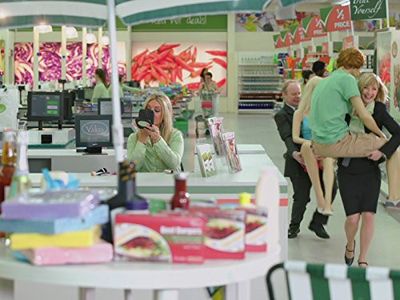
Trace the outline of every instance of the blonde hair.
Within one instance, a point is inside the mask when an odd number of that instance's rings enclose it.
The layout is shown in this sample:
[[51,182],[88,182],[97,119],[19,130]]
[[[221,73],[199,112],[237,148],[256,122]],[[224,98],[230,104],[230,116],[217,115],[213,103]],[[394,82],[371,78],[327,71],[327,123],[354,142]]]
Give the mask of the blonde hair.
[[173,118],[172,120],[173,114],[172,105],[170,99],[164,94],[153,94],[148,97],[144,103],[144,108],[147,108],[148,104],[152,101],[155,101],[159,103],[162,109],[162,122],[161,122],[159,130],[160,130],[160,134],[164,140],[165,140],[168,144],[173,130]]
[[371,85],[375,84],[378,88],[378,92],[376,98],[373,100],[385,103],[387,99],[388,91],[386,87],[379,76],[373,73],[364,73],[359,77],[358,84],[359,89],[361,93],[363,89]]
[[360,69],[365,63],[365,56],[359,49],[353,48],[349,48],[341,51],[340,50],[339,56],[337,60],[337,68],[344,67],[342,68],[349,69]]
[[308,114],[310,112],[311,106],[312,95],[315,88],[318,84],[320,81],[324,80],[324,79],[318,76],[314,76],[309,80],[305,86],[298,109],[300,111],[304,114]]

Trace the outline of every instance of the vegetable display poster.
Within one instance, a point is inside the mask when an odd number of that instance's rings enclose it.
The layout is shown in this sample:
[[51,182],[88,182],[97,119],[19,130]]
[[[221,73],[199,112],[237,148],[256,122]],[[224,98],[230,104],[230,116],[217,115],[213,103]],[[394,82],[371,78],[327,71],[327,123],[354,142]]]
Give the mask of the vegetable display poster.
[[165,43],[143,42],[133,42],[132,49],[132,70],[131,68],[132,79],[139,81],[144,85],[155,86],[161,84],[180,83],[186,86],[191,90],[198,90],[200,86],[200,74],[203,68],[207,68],[213,74],[212,78],[216,83],[220,90],[222,95],[226,95],[227,48],[226,42],[192,43]]
[[[47,42],[40,44],[39,51],[39,81],[51,81],[61,79],[61,42]],[[30,42],[14,43],[15,77],[15,84],[32,84],[33,80],[33,43]],[[67,72],[66,77],[67,81],[78,80],[82,79],[82,44],[78,42],[67,44],[67,63],[66,61]],[[99,49],[98,44],[87,45],[86,64],[86,69],[88,78],[92,78],[98,65],[98,59]],[[118,42],[118,66],[120,74],[126,74],[126,63],[125,44],[122,42]],[[111,60],[108,46],[103,47],[102,68],[106,70],[109,75],[111,72]]]

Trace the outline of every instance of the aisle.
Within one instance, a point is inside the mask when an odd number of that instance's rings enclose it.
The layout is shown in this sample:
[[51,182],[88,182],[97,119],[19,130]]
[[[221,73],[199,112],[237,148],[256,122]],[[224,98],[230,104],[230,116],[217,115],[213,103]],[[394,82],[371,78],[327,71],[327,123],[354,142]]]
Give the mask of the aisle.
[[[301,231],[297,239],[289,240],[289,258],[293,259],[306,260],[310,262],[326,262],[343,263],[343,257],[345,244],[344,225],[345,216],[341,200],[338,194],[333,205],[334,215],[330,220],[326,228],[331,237],[329,240],[322,240],[315,236],[315,234],[307,229],[309,223],[315,206],[314,197],[313,197],[301,226]],[[284,160],[282,155],[285,151],[285,147],[278,134],[272,115],[224,115],[225,128],[236,132],[238,136],[238,143],[258,144],[262,144],[271,158],[283,173]],[[400,242],[398,235],[400,228],[399,222],[389,215],[383,207],[379,204],[377,214],[374,239],[370,248],[368,261],[371,266],[384,266],[391,267],[400,265],[400,256],[396,255]],[[289,184],[289,199],[292,199],[292,190]],[[289,211],[291,211],[291,200],[289,203]]]

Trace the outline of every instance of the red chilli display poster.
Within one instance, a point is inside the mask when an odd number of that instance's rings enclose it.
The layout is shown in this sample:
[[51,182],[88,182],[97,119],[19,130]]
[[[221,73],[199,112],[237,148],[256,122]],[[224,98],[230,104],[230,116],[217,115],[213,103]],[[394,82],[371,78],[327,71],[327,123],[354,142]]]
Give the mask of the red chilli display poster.
[[198,90],[200,85],[200,74],[203,68],[207,68],[213,75],[212,79],[216,82],[221,91],[222,95],[226,94],[227,51],[227,46],[225,42],[187,43],[175,43],[133,42],[132,49],[132,69],[131,67],[132,80],[140,81],[143,85],[156,86],[160,84],[166,84],[179,83],[186,86],[191,90]]
[[342,6],[338,5],[336,6],[320,9],[321,17],[325,24],[325,29],[327,32],[344,31],[351,30],[352,24],[351,26],[350,10],[350,6]]

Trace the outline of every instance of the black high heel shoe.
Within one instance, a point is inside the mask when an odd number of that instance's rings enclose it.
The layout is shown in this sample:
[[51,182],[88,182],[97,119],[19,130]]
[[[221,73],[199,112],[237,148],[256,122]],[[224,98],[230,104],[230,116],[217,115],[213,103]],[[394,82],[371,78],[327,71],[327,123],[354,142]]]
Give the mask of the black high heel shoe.
[[356,241],[354,241],[354,246],[353,250],[349,250],[346,244],[345,249],[348,252],[353,253],[353,256],[350,258],[347,257],[345,252],[344,257],[345,263],[347,266],[351,266],[353,263],[355,254],[354,256],[354,254],[356,243]]

